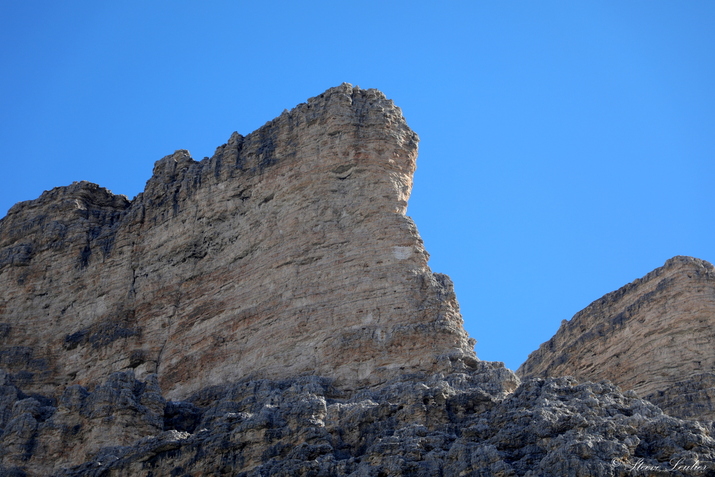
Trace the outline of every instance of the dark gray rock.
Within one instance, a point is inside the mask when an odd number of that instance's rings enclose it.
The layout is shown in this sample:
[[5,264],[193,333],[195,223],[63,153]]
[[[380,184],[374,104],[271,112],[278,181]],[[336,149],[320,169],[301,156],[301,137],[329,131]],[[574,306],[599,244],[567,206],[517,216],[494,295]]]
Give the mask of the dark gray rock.
[[166,402],[162,396],[155,376],[148,376],[146,383],[135,380],[132,371],[111,374],[105,383],[95,387],[92,392],[79,385],[68,386],[57,401],[38,395],[26,396],[3,374],[5,385],[0,387],[0,464],[5,472],[24,472],[30,475],[49,475],[59,467],[80,464],[102,449],[131,444],[144,437],[158,435],[163,431]]
[[315,376],[282,381],[258,380],[204,389],[185,402],[165,404],[165,430],[125,446],[106,447],[84,464],[56,472],[60,476],[189,475],[286,476],[302,475],[321,476],[456,476],[461,475],[502,476],[601,476],[652,475],[715,475],[715,442],[711,423],[678,420],[663,413],[658,407],[608,383],[579,383],[570,378],[528,380],[511,393],[493,392],[478,382],[484,378],[480,373],[455,373],[416,380],[412,377],[367,390],[346,394],[332,387],[329,380]]

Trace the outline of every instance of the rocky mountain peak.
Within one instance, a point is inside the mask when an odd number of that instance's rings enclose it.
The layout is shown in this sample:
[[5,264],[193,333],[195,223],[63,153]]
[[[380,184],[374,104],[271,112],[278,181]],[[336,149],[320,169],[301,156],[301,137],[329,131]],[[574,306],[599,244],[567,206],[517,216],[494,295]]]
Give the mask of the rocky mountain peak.
[[[9,371],[23,377],[23,389],[53,394],[66,385],[87,384],[113,372],[133,369],[139,377],[156,373],[166,395],[179,398],[208,385],[255,376],[279,378],[317,372],[350,387],[381,382],[404,372],[432,372],[458,362],[468,366],[477,359],[463,327],[449,279],[429,271],[427,256],[414,224],[404,214],[415,167],[417,139],[396,107],[381,93],[344,84],[307,101],[246,136],[235,134],[209,158],[197,162],[183,149],[158,160],[143,192],[130,202],[86,181],[54,190],[13,210],[0,230],[6,266],[0,272],[10,331],[2,349],[12,350],[22,343],[26,359],[13,359]],[[11,325],[30,313],[37,317],[33,332]],[[42,298],[28,300],[21,290],[36,289]]]
[[692,257],[676,256],[666,261],[663,266],[595,301],[568,321],[564,321],[555,336],[531,354],[517,372],[521,377],[573,376],[581,380],[598,381],[606,379],[653,401],[674,415],[686,418],[715,419],[715,407],[711,404],[715,393],[715,357],[711,345],[715,339],[715,270],[709,262]]
[[[427,254],[414,223],[405,214],[415,168],[418,138],[395,105],[378,91],[341,84],[288,111],[246,136],[235,133],[209,158],[196,162],[184,149],[158,160],[143,192],[131,201],[85,181],[58,188],[12,208],[0,224],[0,475],[25,476],[351,475],[356,476],[514,475],[625,476],[637,468],[676,475],[715,473],[715,445],[712,422],[682,421],[610,383],[581,383],[566,377],[520,379],[502,364],[479,361],[464,328],[450,278],[430,271]],[[639,330],[637,323],[647,318],[677,342],[681,313],[702,317],[703,337],[711,327],[712,265],[679,256],[653,275],[605,298],[573,320],[549,350],[568,349],[567,362],[582,348],[567,345],[573,337],[579,345],[592,340],[606,357],[611,348],[599,338],[610,335],[660,346],[664,341]],[[538,362],[551,362],[545,351]]]

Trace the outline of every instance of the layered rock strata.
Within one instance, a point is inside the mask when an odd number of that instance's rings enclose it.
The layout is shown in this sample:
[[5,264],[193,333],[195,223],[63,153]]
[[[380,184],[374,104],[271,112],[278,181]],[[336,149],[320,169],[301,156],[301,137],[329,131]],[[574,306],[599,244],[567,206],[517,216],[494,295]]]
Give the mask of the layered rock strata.
[[530,355],[516,373],[522,377],[573,376],[580,380],[596,381],[607,379],[650,400],[675,416],[697,419],[715,419],[715,293],[715,270],[712,264],[696,258],[679,256],[667,261],[664,266],[592,303],[569,321],[564,321],[555,336]]
[[715,444],[712,423],[688,422],[664,415],[656,406],[609,384],[578,383],[572,379],[532,379],[523,383],[500,363],[479,362],[463,328],[451,283],[446,276],[432,273],[414,224],[404,215],[415,165],[417,138],[394,105],[379,92],[342,85],[308,101],[245,137],[236,134],[211,157],[197,163],[183,150],[158,161],[144,192],[131,201],[85,181],[44,193],[39,199],[15,205],[0,223],[0,476],[196,476],[200,475],[277,476],[435,476],[494,475],[627,476],[643,470],[671,475],[715,475]]
[[407,125],[399,109],[380,92],[343,84],[294,108],[245,137],[236,133],[210,157],[198,162],[181,150],[158,161],[143,193],[131,201],[85,181],[51,190],[35,200],[16,204],[0,224],[0,365],[23,392],[58,397],[68,385],[90,386],[116,371],[133,369],[138,378],[156,373],[161,390],[170,398],[182,398],[204,387],[252,377],[285,378],[311,373],[335,379],[338,386],[355,387],[380,383],[403,373],[436,371],[477,365],[472,342],[465,333],[449,277],[431,272],[426,251],[413,223],[405,214],[415,168],[418,137]]

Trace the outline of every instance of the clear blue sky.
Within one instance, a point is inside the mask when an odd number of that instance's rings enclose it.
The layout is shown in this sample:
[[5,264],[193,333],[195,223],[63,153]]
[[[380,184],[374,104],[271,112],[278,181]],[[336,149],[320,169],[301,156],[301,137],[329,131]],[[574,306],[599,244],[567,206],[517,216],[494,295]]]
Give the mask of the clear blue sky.
[[677,254],[714,261],[713,189],[715,178],[715,1],[428,1],[353,2],[123,1],[0,1],[0,146],[1,150],[0,216],[15,202],[36,198],[46,189],[87,179],[131,198],[142,190],[155,161],[177,149],[189,149],[197,160],[209,155],[235,131],[246,135],[285,110],[342,82],[381,90],[401,107],[411,127],[421,136],[418,170],[408,214],[414,218],[430,252],[432,269],[452,276],[469,334],[478,340],[477,353],[482,359],[503,361],[513,370],[567,319],[594,300],[643,275]]

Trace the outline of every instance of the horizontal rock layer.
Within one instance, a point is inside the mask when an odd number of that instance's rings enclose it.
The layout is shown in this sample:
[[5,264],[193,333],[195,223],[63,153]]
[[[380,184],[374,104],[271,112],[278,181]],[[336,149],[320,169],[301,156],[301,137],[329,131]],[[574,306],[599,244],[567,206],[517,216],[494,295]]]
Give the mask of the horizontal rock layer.
[[[0,476],[101,476],[272,475],[432,476],[497,475],[624,476],[643,471],[673,475],[715,475],[715,444],[712,423],[686,422],[663,414],[657,407],[607,383],[578,383],[572,379],[532,379],[523,383],[500,363],[479,362],[464,330],[449,277],[431,272],[417,229],[405,213],[415,166],[417,139],[396,107],[379,92],[342,85],[306,102],[245,137],[236,133],[211,157],[197,163],[183,150],[158,161],[143,193],[131,201],[83,181],[47,192],[36,200],[16,204],[0,224]],[[706,392],[713,376],[703,373],[700,380],[677,385],[693,394]]]
[[399,109],[381,93],[344,84],[307,101],[245,137],[236,133],[211,157],[197,163],[183,150],[158,161],[144,191],[131,201],[85,181],[51,190],[35,200],[16,204],[0,224],[0,365],[23,392],[58,397],[69,385],[91,386],[113,372],[132,369],[138,378],[156,373],[159,386],[168,398],[182,398],[206,386],[255,377],[280,379],[312,373],[336,379],[336,386],[355,387],[379,383],[403,373],[429,372],[477,365],[472,342],[466,335],[449,278],[430,272],[427,254],[413,222],[405,214],[415,166],[418,139],[405,122]]
[[607,379],[650,400],[677,417],[715,420],[715,352],[715,269],[712,264],[699,259],[679,256],[667,261],[664,266],[592,303],[569,321],[564,321],[555,336],[530,355],[516,373],[521,377],[573,376],[580,380],[596,381]]

